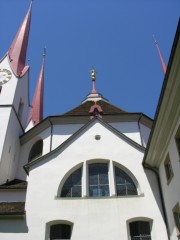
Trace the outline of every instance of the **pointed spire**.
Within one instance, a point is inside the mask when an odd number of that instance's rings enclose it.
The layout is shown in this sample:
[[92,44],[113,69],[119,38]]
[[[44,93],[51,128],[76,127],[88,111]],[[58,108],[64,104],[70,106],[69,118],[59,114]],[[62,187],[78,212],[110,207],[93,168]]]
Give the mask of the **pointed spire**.
[[29,34],[31,17],[32,5],[32,1],[31,1],[29,9],[20,28],[15,37],[7,54],[8,54],[9,59],[11,67],[14,73],[18,76],[22,76],[25,72],[28,69],[26,68],[25,67],[26,55],[28,43],[28,38]]
[[46,49],[44,49],[43,58],[42,66],[41,69],[37,83],[35,91],[33,100],[31,109],[29,114],[28,123],[32,120],[34,125],[38,124],[43,118],[43,104],[44,86],[44,68],[46,52]]
[[165,76],[166,70],[167,68],[162,56],[161,52],[159,48],[157,40],[156,41],[154,34],[153,36],[154,40],[156,48],[157,48],[158,53],[162,67],[163,73]]

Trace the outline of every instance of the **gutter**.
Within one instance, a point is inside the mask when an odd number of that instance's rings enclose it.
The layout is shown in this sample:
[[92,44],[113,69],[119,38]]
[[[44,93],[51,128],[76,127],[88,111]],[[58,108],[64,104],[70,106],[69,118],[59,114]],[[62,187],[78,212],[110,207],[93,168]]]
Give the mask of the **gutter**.
[[167,215],[167,214],[164,201],[162,190],[162,188],[159,175],[158,170],[157,168],[154,168],[148,165],[143,163],[143,166],[144,168],[149,170],[155,173],[158,183],[159,190],[160,196],[162,207],[162,209],[164,217],[164,221],[166,226],[168,238],[168,240],[170,240],[170,233],[167,218],[168,220]]
[[53,134],[52,136],[53,132],[53,125],[49,117],[47,118],[50,123],[51,128],[50,139],[50,153],[52,150],[52,140]]

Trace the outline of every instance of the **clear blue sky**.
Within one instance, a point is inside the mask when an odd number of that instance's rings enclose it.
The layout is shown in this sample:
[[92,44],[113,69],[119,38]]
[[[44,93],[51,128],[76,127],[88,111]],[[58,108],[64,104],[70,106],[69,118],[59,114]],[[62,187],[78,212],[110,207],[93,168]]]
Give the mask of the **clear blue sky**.
[[[168,63],[169,56],[171,49],[180,13],[180,0],[127,0],[34,0],[33,5],[29,43],[27,58],[30,59],[30,96],[32,101],[33,92],[41,68],[43,47],[47,46],[47,54],[45,68],[44,116],[62,114],[80,104],[91,90],[90,70],[93,65],[97,71],[96,89],[113,104],[129,112],[142,112],[153,119],[163,80],[163,76],[159,60],[152,36],[154,32],[157,39],[163,56],[166,63]],[[0,57],[2,58],[8,49],[29,7],[30,0],[0,0],[1,23],[0,46]]]

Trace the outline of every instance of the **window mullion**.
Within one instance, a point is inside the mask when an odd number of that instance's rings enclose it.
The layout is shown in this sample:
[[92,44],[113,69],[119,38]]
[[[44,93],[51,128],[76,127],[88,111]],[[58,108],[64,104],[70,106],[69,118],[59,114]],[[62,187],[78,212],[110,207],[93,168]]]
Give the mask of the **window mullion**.
[[109,163],[109,169],[108,173],[109,181],[109,186],[110,196],[115,196],[116,194],[115,180],[114,175],[114,168],[113,163],[111,160]]

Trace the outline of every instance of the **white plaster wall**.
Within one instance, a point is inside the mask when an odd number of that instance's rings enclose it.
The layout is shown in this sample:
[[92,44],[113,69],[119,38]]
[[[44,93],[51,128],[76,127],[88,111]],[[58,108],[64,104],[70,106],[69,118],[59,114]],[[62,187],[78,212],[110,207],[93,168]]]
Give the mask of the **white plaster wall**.
[[[29,230],[27,239],[32,239],[45,240],[45,227],[47,222],[54,220],[67,220],[74,223],[72,235],[72,239],[84,240],[85,239],[107,240],[112,239],[117,240],[121,239],[125,240],[128,239],[127,220],[138,217],[145,217],[153,220],[152,231],[152,239],[157,240],[161,239],[166,240],[167,238],[166,230],[162,216],[157,201],[158,197],[156,198],[149,183],[151,177],[147,177],[142,166],[143,153],[136,149],[127,142],[112,133],[99,123],[96,122],[70,144],[65,148],[56,152],[50,157],[37,164],[32,169],[29,176],[26,206],[27,218],[27,223]],[[115,197],[103,199],[90,199],[86,198],[76,199],[56,199],[57,191],[60,183],[66,173],[75,166],[90,159],[107,159],[111,162],[116,161],[131,172],[136,178],[140,185],[143,195],[134,197],[123,197],[119,198]],[[94,137],[97,133],[101,135],[101,140],[97,141]],[[157,188],[155,181],[152,181],[153,188]]]
[[[178,151],[175,140],[175,135],[177,130],[180,125],[180,121],[179,121],[176,126],[174,133],[170,141],[169,145],[159,168],[160,177],[163,193],[165,205],[168,217],[169,228],[170,232],[171,240],[177,239],[177,233],[174,220],[173,211],[172,211],[175,206],[179,201],[180,204],[180,189],[179,185],[180,181],[180,160],[179,162],[180,157],[178,153]],[[167,180],[164,166],[164,162],[166,157],[169,152],[169,154],[171,163],[174,175],[172,179],[168,185]]]
[[77,131],[84,125],[82,124],[64,124],[62,125],[53,125],[53,132],[52,145],[52,149],[54,149],[64,142],[66,140]]
[[118,122],[116,123],[109,123],[110,125],[119,131],[124,134],[131,139],[141,145],[141,140],[139,131],[138,124],[137,122]]
[[16,88],[18,80],[17,78],[13,73],[9,65],[9,64],[8,60],[7,55],[2,62],[0,64],[0,68],[5,68],[11,71],[12,73],[12,78],[5,84],[3,84],[2,91],[0,95],[0,104],[13,104],[14,97],[16,90]]
[[25,180],[27,178],[27,174],[26,174],[24,169],[23,168],[24,165],[28,163],[28,159],[30,151],[33,145],[40,139],[44,140],[43,141],[43,150],[42,155],[43,155],[47,154],[50,150],[50,139],[51,129],[49,128],[47,128],[38,135],[36,136],[26,143],[22,145],[21,146],[20,153],[19,162],[17,167],[16,178]]
[[27,71],[25,75],[22,77],[18,79],[17,87],[16,89],[16,93],[14,97],[14,106],[18,114],[18,112],[19,104],[22,98],[23,105],[23,109],[21,119],[20,118],[23,128],[25,128],[27,124],[27,118],[29,106],[29,85],[28,81],[29,75],[29,71]]
[[[1,120],[0,123],[0,137],[1,135],[0,139],[1,137],[0,146],[0,160],[1,158],[1,157],[4,145],[4,141],[7,129],[8,123],[7,119],[9,119],[11,110],[11,108],[2,108],[0,107]],[[1,168],[1,159],[0,161],[0,170]]]
[[143,146],[146,147],[148,142],[149,137],[151,130],[151,129],[142,124],[140,124],[140,128],[142,141]]
[[3,151],[1,160],[0,171],[1,171],[0,178],[0,182],[1,184],[6,182],[7,178],[9,181],[14,179],[19,159],[19,152],[20,146],[19,137],[22,133],[22,129],[20,127],[19,123],[15,114],[12,108],[11,109],[10,115],[9,117],[8,126],[6,131],[6,135],[5,137]]
[[19,190],[0,190],[0,202],[25,202],[26,195],[26,191],[21,190],[17,191]]

